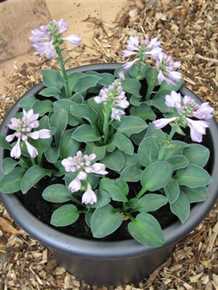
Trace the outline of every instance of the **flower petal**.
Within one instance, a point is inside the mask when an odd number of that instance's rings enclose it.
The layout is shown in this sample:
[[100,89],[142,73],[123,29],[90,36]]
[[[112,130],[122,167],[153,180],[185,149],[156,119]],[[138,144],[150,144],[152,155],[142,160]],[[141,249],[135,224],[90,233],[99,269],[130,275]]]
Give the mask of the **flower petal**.
[[20,139],[18,139],[16,143],[11,150],[10,155],[12,158],[19,159],[21,155]]
[[69,43],[75,46],[79,46],[81,42],[81,39],[78,35],[72,34],[66,37],[64,37],[64,40],[68,41]]
[[206,133],[206,128],[210,127],[206,121],[199,121],[193,120],[189,118],[187,118],[188,125],[190,128],[191,139],[194,141],[199,143],[202,142],[202,135],[205,135]]
[[177,118],[178,117],[173,117],[171,118],[163,118],[153,121],[154,126],[159,129],[163,128],[164,127],[170,123],[176,120]]
[[75,192],[79,191],[81,187],[81,183],[79,179],[77,178],[76,178],[72,181],[71,182],[68,187],[68,188],[71,192]]
[[10,143],[11,142],[13,141],[16,136],[16,133],[8,135],[7,135],[5,139],[6,141]]
[[92,189],[90,184],[88,184],[87,189],[82,196],[82,203],[86,204],[86,205],[90,204],[92,205],[96,203],[97,202],[97,198],[96,194]]
[[62,164],[66,172],[74,172],[76,171],[75,162],[73,158],[74,157],[69,157],[67,158],[62,160],[61,164]]
[[38,150],[27,141],[25,141],[25,144],[28,152],[31,158],[34,159],[38,154]]

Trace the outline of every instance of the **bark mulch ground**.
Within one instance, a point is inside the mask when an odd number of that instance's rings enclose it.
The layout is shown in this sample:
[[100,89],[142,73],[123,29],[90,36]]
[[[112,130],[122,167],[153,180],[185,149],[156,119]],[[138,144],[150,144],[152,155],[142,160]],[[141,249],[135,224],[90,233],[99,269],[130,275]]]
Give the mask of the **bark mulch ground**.
[[[163,43],[164,48],[176,58],[182,62],[182,69],[187,86],[204,99],[210,101],[216,110],[216,117],[218,117],[218,97],[217,92],[218,80],[218,4],[216,0],[199,0],[175,1],[165,0],[159,1],[129,0],[129,4],[116,18],[116,22],[108,26],[100,20],[90,17],[85,21],[89,21],[94,31],[93,42],[91,46],[85,45],[79,50],[73,54],[74,58],[70,59],[69,67],[88,63],[121,61],[121,51],[129,35],[137,34],[147,34],[151,36],[159,36]],[[0,290],[18,290],[87,289],[98,289],[94,286],[88,286],[78,281],[71,275],[65,272],[63,268],[57,266],[50,252],[17,227],[8,215],[4,207],[0,204]],[[217,220],[218,214],[218,208],[215,207],[201,225],[185,239],[178,244],[174,252],[166,263],[154,272],[148,279],[143,281],[138,285],[129,285],[110,289],[123,290],[138,290],[142,289],[155,290],[214,290],[218,289],[218,224]],[[0,97],[0,116],[1,120],[9,107],[30,87],[39,81],[39,69],[50,65],[46,60],[38,59],[33,62],[28,62],[19,67],[14,66],[14,72],[8,78],[5,90],[5,94]]]

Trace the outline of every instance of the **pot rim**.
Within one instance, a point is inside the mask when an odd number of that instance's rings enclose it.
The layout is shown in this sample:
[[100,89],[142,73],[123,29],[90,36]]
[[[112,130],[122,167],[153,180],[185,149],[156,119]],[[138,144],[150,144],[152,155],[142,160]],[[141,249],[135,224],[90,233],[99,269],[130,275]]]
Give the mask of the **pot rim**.
[[[0,194],[1,198],[10,214],[13,218],[23,229],[45,245],[55,250],[62,251],[76,255],[94,257],[98,259],[102,257],[113,258],[125,256],[129,256],[142,255],[146,252],[151,252],[156,251],[157,248],[142,245],[132,239],[131,240],[117,241],[106,241],[86,240],[78,238],[62,233],[43,223],[30,213],[22,204],[15,195]],[[174,244],[181,239],[191,231],[203,220],[210,210],[218,197],[218,182],[217,178],[218,174],[218,146],[218,131],[215,119],[210,120],[209,130],[213,144],[213,158],[212,181],[209,186],[209,194],[208,199],[204,202],[196,204],[191,210],[191,213],[189,218],[185,224],[181,224],[179,221],[171,225],[163,230],[165,238],[165,242],[164,247]],[[103,64],[87,65],[72,69],[70,71],[78,72],[93,71],[97,70],[102,71],[117,69],[121,64],[113,63],[111,64]],[[11,109],[6,116],[0,128],[0,132],[4,134],[7,128],[7,124],[18,108],[19,100]],[[29,90],[23,97],[32,96],[42,89],[44,85],[40,83]],[[187,88],[182,88],[182,93],[187,94],[200,103],[200,98],[195,95]],[[3,149],[0,148],[0,175],[2,175],[2,169]]]

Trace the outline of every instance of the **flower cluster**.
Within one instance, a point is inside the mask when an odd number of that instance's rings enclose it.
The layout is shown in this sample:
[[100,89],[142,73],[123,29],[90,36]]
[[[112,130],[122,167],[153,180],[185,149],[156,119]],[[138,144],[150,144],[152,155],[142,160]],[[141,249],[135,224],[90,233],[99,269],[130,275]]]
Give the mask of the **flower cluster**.
[[46,129],[42,129],[35,131],[32,130],[35,129],[39,127],[39,122],[38,120],[39,114],[35,114],[32,109],[28,111],[23,110],[23,115],[20,119],[16,118],[12,118],[8,126],[10,130],[15,130],[16,132],[7,136],[6,139],[7,142],[12,142],[16,137],[17,141],[16,143],[13,147],[10,153],[11,158],[19,159],[21,156],[21,149],[22,141],[26,146],[27,152],[29,153],[30,157],[34,159],[38,154],[38,150],[32,145],[28,142],[28,138],[30,138],[34,140],[41,139],[47,139],[51,137],[51,133],[50,130]]
[[97,162],[93,163],[96,158],[96,155],[94,154],[87,155],[82,153],[81,151],[78,151],[74,157],[69,157],[63,160],[62,159],[62,164],[64,167],[66,172],[70,172],[74,173],[75,172],[77,174],[75,178],[71,181],[68,187],[71,192],[76,192],[84,189],[82,182],[85,184],[85,191],[82,197],[82,203],[87,204],[93,204],[97,202],[97,198],[96,194],[92,189],[90,183],[89,184],[87,180],[88,174],[89,174],[93,173],[99,175],[105,175],[109,172],[107,172],[104,164],[103,163],[99,163]]
[[111,119],[120,121],[121,117],[121,116],[125,115],[125,109],[129,107],[129,103],[125,94],[125,92],[122,87],[121,82],[118,78],[109,87],[105,87],[101,89],[99,95],[94,98],[95,102],[99,104],[101,103],[106,104],[111,104],[112,108],[111,115]]
[[[33,48],[37,51],[39,55],[44,56],[45,56],[49,59],[55,58],[56,56],[56,50],[54,44],[54,38],[55,32],[60,38],[63,33],[67,31],[68,27],[67,23],[62,19],[57,21],[55,20],[50,21],[47,25],[40,26],[39,28],[32,30],[32,34],[30,40],[31,38]],[[61,39],[68,41],[69,42],[73,45],[78,46],[80,43],[80,37],[76,35],[72,34],[70,35]]]
[[178,71],[177,70],[180,66],[180,62],[176,61],[173,61],[172,57],[162,52],[160,54],[159,53],[155,59],[156,61],[156,66],[158,70],[158,81],[160,85],[163,81],[165,81],[170,84],[174,84],[178,81],[181,80],[181,73]]
[[[156,128],[160,129],[164,127],[170,123],[175,122],[179,125],[184,127],[189,125],[191,135],[191,139],[196,142],[202,142],[202,137],[206,132],[206,128],[209,128],[208,122],[213,116],[213,108],[206,101],[199,106],[190,96],[186,96],[182,97],[180,93],[173,92],[165,97],[165,102],[167,106],[175,109],[177,113],[177,116],[169,118],[162,118],[157,120],[153,122]],[[190,119],[194,117],[196,119]]]
[[124,69],[128,69],[135,63],[139,61],[143,61],[148,57],[156,57],[162,50],[160,46],[160,43],[157,38],[152,38],[150,41],[148,37],[140,41],[139,37],[135,36],[131,36],[128,41],[127,46],[127,50],[126,48],[123,52],[123,56],[125,57],[136,56],[136,58],[132,61],[128,62],[124,65]]
[[142,40],[138,37],[131,36],[128,41],[127,48],[123,52],[124,58],[135,56],[135,59],[124,64],[124,69],[127,70],[131,68],[135,63],[140,62],[144,62],[149,56],[155,61],[155,65],[158,70],[158,81],[160,85],[164,80],[165,81],[170,84],[174,84],[181,79],[181,73],[177,71],[180,66],[180,62],[174,62],[173,59],[164,52],[163,51],[157,38],[152,38],[150,41],[148,37]]

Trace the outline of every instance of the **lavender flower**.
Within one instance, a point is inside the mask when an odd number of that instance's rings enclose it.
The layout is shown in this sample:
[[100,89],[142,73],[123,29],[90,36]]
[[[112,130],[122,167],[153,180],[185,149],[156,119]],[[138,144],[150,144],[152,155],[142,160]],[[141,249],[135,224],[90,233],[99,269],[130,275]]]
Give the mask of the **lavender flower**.
[[121,116],[125,115],[125,111],[124,111],[129,105],[129,103],[125,94],[125,93],[122,88],[121,81],[117,79],[110,86],[106,88],[102,88],[99,94],[99,95],[94,98],[95,102],[99,104],[101,103],[106,104],[111,103],[112,107],[111,117],[113,120],[117,120],[120,121],[121,117]]
[[[109,172],[107,172],[104,164],[102,163],[97,163],[93,161],[96,159],[96,155],[94,154],[87,155],[82,153],[81,151],[78,151],[74,157],[69,157],[63,160],[62,159],[62,164],[64,167],[66,172],[76,172],[76,176],[70,183],[68,187],[71,192],[76,192],[83,189],[82,186],[82,182],[87,180],[88,174],[95,173],[93,174],[101,175],[105,175]],[[92,204],[96,202],[97,198],[96,194],[92,191],[91,186],[90,184],[86,182],[86,190],[83,195],[82,198],[82,203],[88,204]]]
[[97,202],[97,198],[96,194],[92,189],[90,183],[89,185],[88,183],[87,188],[82,197],[82,203],[86,204],[86,205],[90,204],[92,205],[96,203]]
[[38,131],[31,131],[39,127],[38,114],[34,114],[33,110],[32,109],[28,111],[23,110],[23,114],[22,118],[18,119],[19,118],[12,118],[8,126],[11,130],[15,130],[16,132],[7,136],[6,139],[7,142],[12,142],[16,137],[17,141],[16,143],[13,147],[10,153],[11,158],[19,159],[21,155],[21,143],[23,142],[26,146],[26,148],[31,158],[35,158],[38,154],[38,152],[36,148],[28,142],[28,138],[35,139],[33,140],[42,139],[47,139],[51,137],[51,133],[50,130],[46,129],[36,130]]
[[[165,102],[167,106],[176,109],[177,117],[166,118],[162,118],[154,121],[153,123],[155,127],[160,129],[173,122],[177,122],[178,125],[182,125],[183,127],[188,126],[190,129],[191,139],[196,142],[202,142],[202,135],[206,135],[206,130],[209,126],[208,122],[213,116],[213,108],[206,102],[199,105],[189,96],[182,97],[179,93],[173,92],[165,97]],[[196,118],[200,120],[193,119],[191,118]]]
[[177,71],[180,66],[180,62],[176,61],[175,63],[172,58],[172,57],[165,54],[166,53],[161,52],[161,53],[155,55],[156,62],[156,66],[159,72],[158,73],[158,80],[160,85],[163,81],[165,81],[169,84],[174,84],[181,79],[181,73]]
[[62,34],[67,31],[68,27],[67,23],[62,19],[57,21],[55,20],[50,21],[47,25],[40,26],[39,28],[32,30],[32,34],[30,38],[33,47],[39,55],[44,56],[45,56],[49,59],[55,58],[56,56],[56,52],[54,42],[54,35],[58,36],[62,41],[65,40],[76,46],[80,45],[80,38],[77,36],[73,34],[66,37],[62,38]]
[[125,70],[127,70],[135,63],[139,61],[143,61],[148,57],[157,57],[157,55],[161,53],[162,50],[160,46],[160,40],[159,42],[157,38],[152,38],[151,40],[147,37],[144,39],[139,39],[139,37],[135,36],[131,36],[128,41],[127,46],[127,50],[126,48],[123,52],[124,59],[125,58],[133,56],[137,56],[136,57],[133,61],[128,62],[123,66]]

